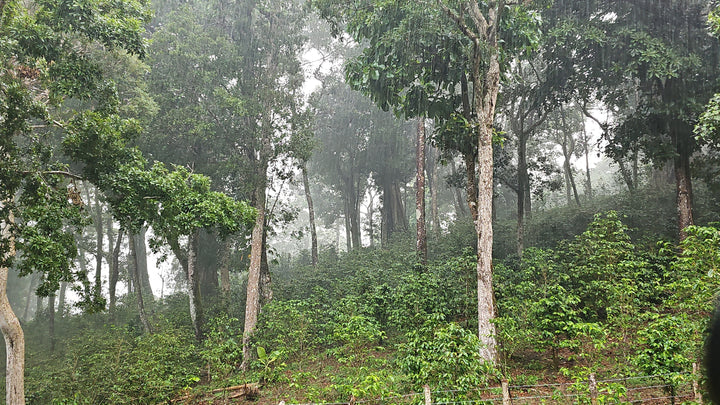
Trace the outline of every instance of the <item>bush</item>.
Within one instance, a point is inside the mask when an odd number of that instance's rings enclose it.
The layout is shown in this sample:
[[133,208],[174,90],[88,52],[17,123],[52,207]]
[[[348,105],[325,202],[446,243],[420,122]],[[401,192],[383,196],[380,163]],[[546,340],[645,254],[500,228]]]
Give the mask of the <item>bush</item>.
[[420,389],[422,385],[427,384],[434,388],[446,390],[458,390],[458,394],[448,393],[451,398],[437,398],[438,401],[444,399],[456,399],[476,392],[477,388],[487,385],[489,378],[495,374],[495,370],[479,356],[481,342],[475,333],[463,328],[456,323],[446,323],[441,316],[436,316],[423,325],[419,330],[410,332],[406,336],[406,342],[398,345],[398,352],[396,362],[400,369],[409,377],[414,389]]

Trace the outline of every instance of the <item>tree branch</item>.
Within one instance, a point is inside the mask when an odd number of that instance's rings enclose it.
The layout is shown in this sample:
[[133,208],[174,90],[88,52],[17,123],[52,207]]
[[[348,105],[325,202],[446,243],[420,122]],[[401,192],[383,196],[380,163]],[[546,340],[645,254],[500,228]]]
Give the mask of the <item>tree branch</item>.
[[[438,0],[437,3],[442,9],[457,25],[460,30],[470,39],[477,45],[479,45],[480,39],[477,34],[471,31],[461,16],[460,16],[440,1],[442,0]],[[480,12],[480,17],[484,18]]]

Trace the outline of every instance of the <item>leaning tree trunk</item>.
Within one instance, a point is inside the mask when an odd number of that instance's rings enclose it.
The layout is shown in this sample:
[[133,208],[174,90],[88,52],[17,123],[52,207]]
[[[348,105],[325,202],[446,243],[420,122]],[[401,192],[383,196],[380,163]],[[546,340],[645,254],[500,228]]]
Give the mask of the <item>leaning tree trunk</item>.
[[60,290],[59,295],[58,309],[57,313],[60,318],[64,317],[64,313],[66,301],[66,292],[68,284],[68,282],[61,282]]
[[416,247],[416,251],[422,264],[426,264],[427,260],[427,242],[425,224],[425,119],[421,117],[418,121],[417,134],[416,157]]
[[[25,405],[24,390],[25,344],[24,335],[19,321],[11,307],[7,295],[7,283],[9,270],[8,266],[0,265],[0,326],[6,345],[6,405]],[[9,245],[9,249],[4,255],[2,262],[6,262],[15,255],[14,242],[7,223],[3,225],[2,234],[3,242]],[[14,221],[11,213],[9,222]]]
[[317,267],[318,263],[318,244],[315,220],[314,206],[310,189],[307,167],[306,163],[304,161],[301,168],[302,172],[304,190],[308,206],[311,241],[311,263],[313,267]]

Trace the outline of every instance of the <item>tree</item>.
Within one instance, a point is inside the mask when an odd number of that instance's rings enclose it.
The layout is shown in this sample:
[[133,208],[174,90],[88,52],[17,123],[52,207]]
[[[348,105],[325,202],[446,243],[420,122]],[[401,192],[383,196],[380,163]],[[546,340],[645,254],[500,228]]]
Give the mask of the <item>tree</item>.
[[3,233],[0,243],[2,258],[0,265],[0,320],[8,354],[6,386],[6,402],[10,405],[24,404],[24,338],[16,318],[7,304],[5,285],[8,268],[15,264],[23,275],[35,271],[43,273],[42,283],[38,289],[39,294],[52,295],[61,282],[75,280],[69,261],[77,254],[70,228],[80,223],[79,210],[68,193],[75,189],[66,179],[76,177],[69,173],[51,148],[57,143],[47,142],[56,131],[62,134],[66,128],[55,107],[68,97],[95,101],[92,108],[98,115],[111,116],[117,101],[113,94],[113,83],[103,81],[101,70],[89,55],[89,48],[100,46],[109,51],[127,52],[140,56],[145,55],[141,27],[150,17],[142,3],[134,1],[113,2],[63,2],[45,1],[25,3],[14,2],[0,2],[0,35],[4,44],[0,50],[3,62],[0,68],[0,115],[4,121],[0,133],[0,199],[2,206],[0,210]]
[[[606,133],[609,144],[608,153],[616,160],[638,157],[659,166],[671,161],[675,172],[679,236],[681,240],[685,237],[684,228],[693,223],[692,206],[692,177],[690,165],[691,156],[701,149],[692,134],[695,118],[717,88],[718,66],[716,62],[719,49],[707,34],[706,19],[707,0],[677,0],[660,3],[637,1],[557,2],[547,11],[557,22],[550,33],[553,39],[548,51],[558,68],[555,77],[564,80],[555,82],[568,91],[564,94],[575,94],[581,105],[594,98],[601,101],[616,113],[617,121]],[[623,176],[628,178],[629,171],[623,168]]]
[[[349,61],[346,68],[350,84],[364,91],[383,109],[391,108],[406,117],[426,116],[447,122],[453,119],[466,128],[461,135],[472,141],[466,157],[476,150],[477,160],[466,158],[468,177],[468,200],[475,224],[478,247],[477,273],[478,277],[478,307],[479,335],[483,345],[481,358],[494,363],[496,356],[492,278],[493,125],[502,67],[513,50],[530,44],[535,22],[526,8],[514,2],[501,1],[484,4],[470,1],[452,2],[381,2],[369,0],[349,2],[334,0],[316,0],[316,4],[324,17],[337,24],[346,23],[346,29],[358,43],[369,43],[360,56]],[[505,46],[500,46],[501,25],[510,36]],[[476,182],[474,162],[478,162]],[[457,94],[455,88],[468,89]]]

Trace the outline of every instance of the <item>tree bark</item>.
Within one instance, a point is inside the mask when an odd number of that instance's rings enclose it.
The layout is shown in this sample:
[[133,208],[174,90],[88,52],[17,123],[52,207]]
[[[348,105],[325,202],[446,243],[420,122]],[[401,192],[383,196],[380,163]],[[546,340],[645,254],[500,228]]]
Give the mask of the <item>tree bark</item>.
[[48,321],[49,327],[50,345],[50,349],[51,353],[54,353],[56,344],[55,323],[55,311],[56,297],[54,294],[49,297],[49,302],[48,306],[49,308]]
[[[243,371],[246,371],[253,356],[250,346],[250,340],[255,330],[260,308],[260,293],[261,263],[263,244],[262,245],[264,231],[265,219],[265,203],[266,199],[265,192],[265,182],[263,181],[255,187],[255,201],[256,217],[251,239],[251,247],[250,264],[248,274],[245,315],[245,323],[243,337],[243,360],[240,367]],[[266,165],[263,165],[266,171]]]
[[518,147],[517,151],[518,157],[518,177],[517,200],[517,254],[521,257],[524,250],[525,220],[525,209],[526,189],[528,188],[529,178],[527,164],[527,158],[526,154],[527,150],[527,137],[521,125],[520,131],[518,131]]
[[425,119],[421,117],[418,121],[417,134],[416,157],[416,240],[416,251],[422,264],[427,264],[427,244],[425,224],[425,132]]
[[433,146],[429,146],[430,153],[427,161],[430,166],[430,173],[429,182],[431,197],[431,215],[432,231],[434,235],[439,236],[440,234],[440,225],[438,205],[438,191],[439,185],[438,176],[438,170],[437,151]]
[[96,236],[96,253],[95,251],[96,262],[94,286],[94,293],[97,299],[98,298],[102,297],[102,261],[104,249],[103,245],[104,237],[103,229],[102,206],[99,195],[99,190],[96,189],[95,194],[95,200],[94,221]]
[[112,254],[109,278],[109,308],[111,312],[115,310],[117,301],[116,294],[117,283],[119,278],[119,257],[122,240],[124,234],[124,230],[122,227],[118,232],[117,238],[115,242]]
[[149,279],[149,275],[147,259],[147,253],[146,238],[147,228],[143,226],[134,237],[135,250],[137,257],[137,262],[138,266],[136,268],[139,273],[139,278],[142,288],[150,302],[154,302],[154,294],[153,294]]
[[195,229],[188,237],[187,258],[187,286],[190,314],[196,339],[202,341],[202,310],[199,295],[199,288],[197,276],[197,251],[199,230]]
[[64,312],[66,301],[66,292],[68,284],[67,282],[61,282],[61,285],[59,294],[58,311],[58,316],[61,318],[65,316]]
[[151,326],[146,315],[142,289],[142,284],[140,280],[140,273],[138,270],[138,255],[136,250],[135,235],[129,233],[130,254],[132,258],[132,262],[133,266],[128,267],[133,267],[132,271],[133,277],[134,291],[136,295],[136,299],[139,317],[143,326],[143,329],[146,334],[151,334],[152,330]]
[[[459,187],[453,187],[454,204],[456,211],[456,217],[460,218],[468,215],[467,206],[467,198],[464,202]],[[454,159],[450,159],[449,162],[450,162],[451,172],[453,177],[457,177],[458,173],[456,168]]]
[[[677,154],[674,160],[674,165],[676,181],[677,195],[678,226],[679,230],[679,238],[682,242],[688,235],[684,228],[694,224],[693,213],[692,188],[690,165],[690,156],[689,147],[687,144],[688,140],[682,139],[676,140],[677,148]],[[676,139],[679,135],[675,135]]]
[[303,182],[304,190],[308,206],[311,241],[311,263],[313,267],[317,267],[318,263],[318,246],[314,208],[312,197],[310,190],[309,179],[308,177],[307,166],[304,161],[301,168],[302,170]]
[[[0,327],[6,344],[6,405],[25,405],[24,387],[25,353],[25,344],[24,335],[19,321],[12,309],[7,296],[7,284],[9,268],[0,264]],[[3,263],[15,256],[14,241],[9,228],[13,220],[11,213],[8,223],[3,224],[2,233],[2,239],[9,244],[9,251],[5,253]]]
[[28,289],[23,317],[22,318],[26,323],[29,319],[29,312],[30,304],[36,288],[37,288],[37,284],[39,279],[39,274],[33,274],[30,281],[28,285]]

